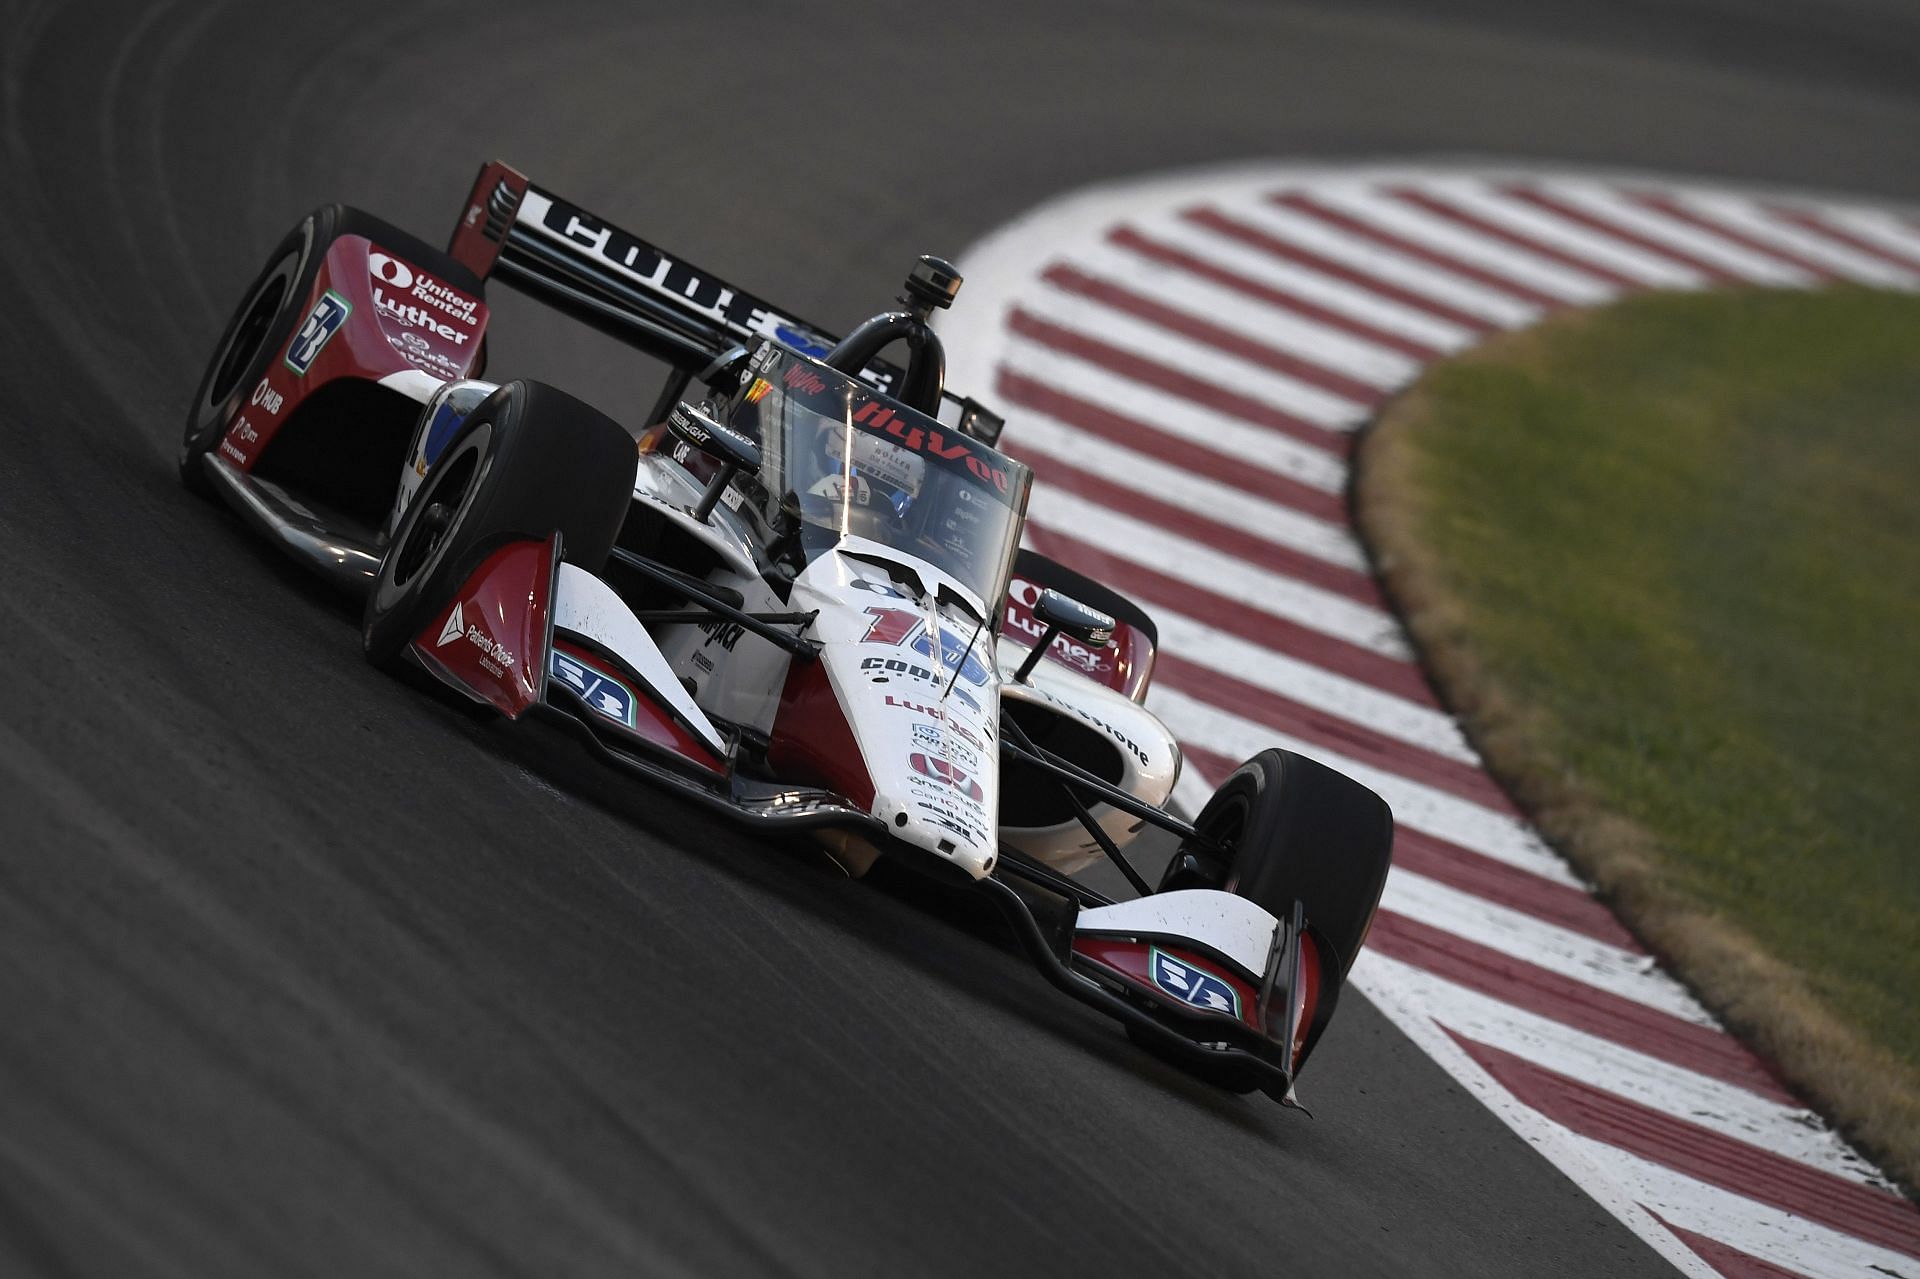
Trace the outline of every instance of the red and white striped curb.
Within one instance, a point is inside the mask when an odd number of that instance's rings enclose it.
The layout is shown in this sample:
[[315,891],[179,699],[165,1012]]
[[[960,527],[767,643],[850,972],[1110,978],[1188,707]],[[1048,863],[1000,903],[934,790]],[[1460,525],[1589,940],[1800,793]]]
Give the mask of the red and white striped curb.
[[1354,431],[1430,361],[1563,308],[1598,305],[1632,292],[1739,284],[1811,287],[1837,281],[1920,289],[1920,226],[1911,215],[1861,203],[1641,177],[1464,166],[1262,167],[1115,184],[1059,199],[993,234],[964,257],[967,287],[945,327],[959,385],[991,398],[1008,413],[1007,448],[1037,468],[1030,543],[1138,598],[1158,620],[1163,643],[1150,702],[1182,739],[1189,764],[1177,799],[1193,808],[1239,760],[1275,743],[1322,758],[1382,792],[1400,824],[1395,869],[1353,984],[1518,1132],[1686,1274],[1920,1277],[1920,1217],[1647,955],[1528,826],[1432,696],[1354,533],[1344,496]]

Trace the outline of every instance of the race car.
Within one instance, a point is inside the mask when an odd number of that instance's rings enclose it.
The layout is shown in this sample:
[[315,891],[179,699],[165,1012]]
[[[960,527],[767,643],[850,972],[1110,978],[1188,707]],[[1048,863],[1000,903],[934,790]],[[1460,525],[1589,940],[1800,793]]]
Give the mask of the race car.
[[[364,603],[364,655],[381,668],[422,672],[508,723],[559,725],[612,767],[762,828],[805,831],[856,876],[883,857],[988,896],[1038,970],[1059,989],[1119,1020],[1140,1044],[1220,1087],[1298,1104],[1293,1083],[1324,1030],[1373,918],[1390,861],[1394,822],[1386,804],[1365,786],[1305,756],[1270,748],[1235,770],[1190,821],[1168,808],[1182,762],[1176,739],[1144,704],[1158,641],[1153,621],[1135,602],[1021,545],[1032,471],[998,447],[1002,419],[944,386],[944,347],[931,321],[962,286],[957,270],[932,256],[914,263],[896,308],[835,337],[490,162],[482,168],[444,252],[368,214],[336,204],[309,214],[274,247],[218,342],[190,410],[179,465],[188,489],[224,501],[294,557]],[[484,380],[490,280],[521,290],[665,363],[665,386],[634,430],[550,384]],[[1170,833],[1178,849],[1155,883],[1130,864],[1125,849],[1148,825]],[[1136,891],[1117,901],[1087,885],[1083,871],[1105,859]]]

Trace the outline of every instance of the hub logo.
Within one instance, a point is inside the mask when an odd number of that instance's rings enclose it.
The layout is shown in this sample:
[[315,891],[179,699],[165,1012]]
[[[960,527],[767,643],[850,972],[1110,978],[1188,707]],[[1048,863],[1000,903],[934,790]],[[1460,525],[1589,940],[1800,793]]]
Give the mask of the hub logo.
[[328,341],[346,320],[351,311],[351,304],[329,289],[316,303],[292,339],[285,358],[286,365],[303,378]]
[[636,727],[635,694],[618,680],[587,665],[582,661],[555,649],[551,652],[549,668],[551,677],[558,680],[577,695],[594,711],[629,728]]
[[1151,952],[1151,973],[1154,984],[1162,991],[1181,1001],[1202,1009],[1240,1016],[1239,994],[1230,984],[1216,976],[1154,948]]

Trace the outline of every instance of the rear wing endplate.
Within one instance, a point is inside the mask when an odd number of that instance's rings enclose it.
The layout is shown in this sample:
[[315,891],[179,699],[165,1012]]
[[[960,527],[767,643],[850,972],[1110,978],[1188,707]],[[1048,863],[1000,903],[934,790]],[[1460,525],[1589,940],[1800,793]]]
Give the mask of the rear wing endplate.
[[[814,358],[825,356],[838,338],[541,188],[506,164],[494,160],[482,166],[449,246],[450,254],[483,278],[495,278],[673,366],[677,373],[661,400],[670,407],[691,380],[716,373],[736,349],[770,339]],[[997,438],[1002,420],[976,401],[944,391],[940,418],[991,444]],[[900,366],[876,359],[860,372],[861,378],[886,394],[896,391],[904,374]]]

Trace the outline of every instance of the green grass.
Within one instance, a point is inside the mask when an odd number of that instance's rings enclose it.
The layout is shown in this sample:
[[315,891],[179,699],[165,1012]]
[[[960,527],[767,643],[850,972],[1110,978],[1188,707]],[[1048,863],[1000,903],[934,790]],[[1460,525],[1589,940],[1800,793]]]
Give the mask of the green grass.
[[1547,766],[1655,837],[1663,878],[1803,974],[1820,1000],[1911,1068],[1920,1068],[1920,571],[1920,298],[1855,291],[1651,296],[1551,324],[1432,373],[1401,464],[1412,536],[1425,546],[1479,669],[1528,715]]

